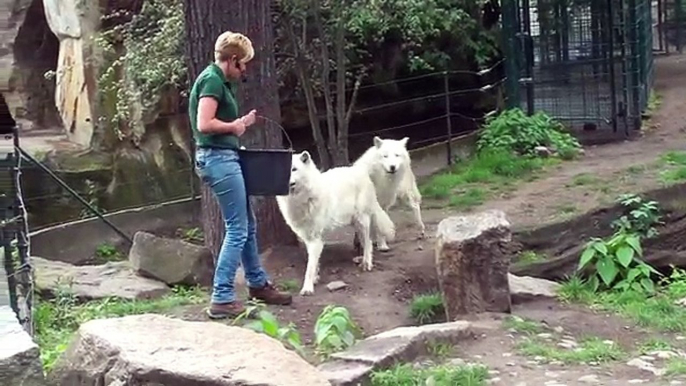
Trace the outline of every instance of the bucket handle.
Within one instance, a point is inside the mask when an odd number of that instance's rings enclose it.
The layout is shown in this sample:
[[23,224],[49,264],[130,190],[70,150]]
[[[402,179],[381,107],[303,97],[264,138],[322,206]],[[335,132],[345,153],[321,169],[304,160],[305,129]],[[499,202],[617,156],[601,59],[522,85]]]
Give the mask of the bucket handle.
[[[293,144],[287,132],[283,126],[279,123],[272,119],[261,115],[256,115],[256,118],[259,118],[264,120],[277,126],[285,136],[289,144],[289,146],[288,150],[293,150]],[[266,131],[265,133],[265,138],[266,136]]]

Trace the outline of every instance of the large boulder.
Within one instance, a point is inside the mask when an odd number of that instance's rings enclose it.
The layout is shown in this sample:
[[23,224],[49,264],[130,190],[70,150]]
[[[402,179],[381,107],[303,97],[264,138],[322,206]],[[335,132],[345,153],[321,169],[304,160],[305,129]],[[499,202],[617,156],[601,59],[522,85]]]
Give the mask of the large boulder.
[[170,289],[165,283],[137,275],[131,268],[128,262],[109,262],[103,265],[79,266],[57,261],[53,261],[38,257],[31,257],[32,263],[35,273],[35,284],[38,291],[43,294],[52,295],[61,290],[67,290],[82,300],[88,300],[112,297],[128,299],[148,299],[160,297],[166,294]]
[[52,385],[101,385],[105,386],[124,385],[176,386],[189,385],[218,386],[321,386],[330,385],[329,381],[312,366],[294,352],[287,349],[278,341],[247,329],[210,322],[189,322],[157,315],[148,314],[112,319],[93,320],[80,326],[75,339],[49,375]]
[[440,288],[443,294],[447,321],[454,321],[458,316],[483,312],[509,312],[511,308],[510,292],[508,278],[510,255],[507,250],[507,245],[511,240],[510,225],[502,211],[491,210],[471,215],[449,217],[440,222],[437,230],[436,263]]
[[164,282],[170,285],[181,284],[210,286],[212,282],[213,274],[213,259],[211,253],[208,249],[181,240],[158,237],[146,232],[137,232],[134,236],[133,245],[129,252],[129,260],[135,271],[141,275],[153,278]]
[[[0,385],[7,386],[40,386],[45,385],[45,381],[38,347],[33,341],[30,336],[20,325],[13,310],[8,306],[0,306]],[[6,278],[0,278],[1,281]]]

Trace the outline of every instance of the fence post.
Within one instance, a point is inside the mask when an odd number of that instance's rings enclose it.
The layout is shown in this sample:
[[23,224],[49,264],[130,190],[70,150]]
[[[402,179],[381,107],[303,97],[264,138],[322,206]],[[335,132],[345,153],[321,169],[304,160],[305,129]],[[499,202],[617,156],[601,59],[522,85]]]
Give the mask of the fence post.
[[446,144],[447,160],[447,164],[448,166],[452,165],[452,142],[451,144],[452,136],[451,109],[450,104],[450,96],[449,75],[449,71],[444,71],[444,86],[445,104],[446,118],[447,140]]
[[683,24],[686,23],[686,18],[684,18],[682,0],[675,0],[675,4],[676,34],[676,49],[679,54],[683,53],[683,47],[684,43],[682,41],[683,37]]

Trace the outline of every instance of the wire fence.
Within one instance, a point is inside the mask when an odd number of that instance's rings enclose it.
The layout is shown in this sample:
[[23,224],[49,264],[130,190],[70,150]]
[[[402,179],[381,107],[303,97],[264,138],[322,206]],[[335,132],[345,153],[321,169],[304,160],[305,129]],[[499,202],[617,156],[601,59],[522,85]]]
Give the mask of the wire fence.
[[[408,149],[416,149],[442,142],[446,143],[447,156],[442,166],[449,165],[453,159],[448,145],[453,138],[476,130],[486,117],[505,105],[503,60],[476,71],[448,71],[431,73],[363,86],[358,90],[358,101],[352,115],[348,139],[351,161],[372,145],[374,136],[398,139],[409,136]],[[188,160],[187,166],[162,173],[133,173],[125,178],[120,174],[113,178],[112,171],[75,173],[55,171],[76,193],[102,214],[168,202],[197,196],[199,183],[195,174],[192,162]],[[29,215],[29,223],[34,230],[80,219],[90,218],[95,215],[65,188],[57,184],[38,167],[27,162],[23,167],[25,191],[24,198]],[[314,155],[316,146],[309,125],[299,128],[288,128],[295,151],[310,150]]]

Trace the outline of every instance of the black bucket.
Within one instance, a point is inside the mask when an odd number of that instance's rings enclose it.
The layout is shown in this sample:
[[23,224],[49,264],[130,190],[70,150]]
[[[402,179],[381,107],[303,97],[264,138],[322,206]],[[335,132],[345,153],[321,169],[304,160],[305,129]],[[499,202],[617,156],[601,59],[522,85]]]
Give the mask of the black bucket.
[[277,123],[265,117],[258,117],[275,124],[279,127],[286,137],[290,145],[290,149],[241,149],[238,151],[247,194],[250,196],[276,196],[287,195],[289,192],[289,185],[292,162],[292,143],[288,135],[283,127]]

